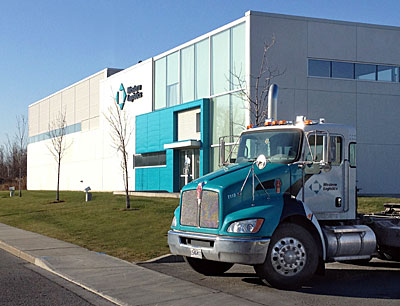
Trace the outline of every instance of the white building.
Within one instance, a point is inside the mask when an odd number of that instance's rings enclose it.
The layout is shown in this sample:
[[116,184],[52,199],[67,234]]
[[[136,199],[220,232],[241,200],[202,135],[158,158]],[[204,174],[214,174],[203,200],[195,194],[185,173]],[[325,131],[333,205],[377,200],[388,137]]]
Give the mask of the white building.
[[245,102],[235,94],[240,90],[235,84],[232,73],[239,74],[245,82],[243,86],[254,96],[254,76],[258,74],[265,41],[269,43],[274,35],[276,41],[267,59],[285,73],[273,80],[279,85],[278,119],[294,119],[297,114],[312,118],[324,117],[326,121],[354,125],[358,130],[358,185],[362,194],[389,195],[399,194],[396,178],[400,170],[397,157],[400,151],[400,138],[397,134],[400,124],[398,119],[400,95],[399,69],[400,63],[400,28],[254,12],[249,11],[243,17],[229,24],[124,70],[106,69],[72,85],[29,106],[28,189],[56,189],[56,165],[47,148],[49,123],[62,111],[66,114],[68,130],[67,143],[71,144],[62,163],[61,190],[82,190],[86,185],[97,191],[123,190],[123,185],[119,158],[112,144],[107,116],[117,97],[121,107],[126,94],[123,110],[130,118],[133,135],[129,144],[129,171],[130,189],[140,191],[153,190],[178,191],[185,181],[184,163],[190,161],[188,180],[218,168],[218,145],[220,136],[236,135],[253,120]]

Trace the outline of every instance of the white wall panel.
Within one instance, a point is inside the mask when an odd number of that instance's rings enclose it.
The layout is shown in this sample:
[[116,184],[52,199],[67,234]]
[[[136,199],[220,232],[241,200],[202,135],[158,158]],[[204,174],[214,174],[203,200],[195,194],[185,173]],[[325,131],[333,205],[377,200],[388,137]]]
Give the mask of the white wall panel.
[[75,107],[76,115],[75,113],[76,122],[78,123],[84,120],[89,119],[89,96],[90,98],[89,89],[89,80],[80,83],[76,85],[75,90],[76,90],[75,94],[76,94]]
[[55,123],[61,115],[61,114],[66,111],[62,109],[61,100],[61,93],[54,95],[49,98],[49,105],[50,119],[49,119],[51,123]]
[[200,108],[195,108],[197,109],[192,109],[187,111],[179,112],[177,116],[178,116],[178,141],[185,140],[194,139],[199,140],[201,137],[200,132],[196,132],[196,114],[200,112]]
[[65,112],[67,125],[72,125],[76,123],[75,120],[75,86],[71,88],[67,89],[61,93],[62,95],[62,108]]
[[47,100],[43,100],[39,105],[40,114],[39,115],[39,128],[38,132],[39,134],[43,133],[48,132],[49,122],[49,115],[50,117],[49,110],[49,99],[45,99]]
[[28,134],[29,138],[31,136],[37,135],[39,130],[39,104],[35,104],[35,105],[29,107],[28,110]]

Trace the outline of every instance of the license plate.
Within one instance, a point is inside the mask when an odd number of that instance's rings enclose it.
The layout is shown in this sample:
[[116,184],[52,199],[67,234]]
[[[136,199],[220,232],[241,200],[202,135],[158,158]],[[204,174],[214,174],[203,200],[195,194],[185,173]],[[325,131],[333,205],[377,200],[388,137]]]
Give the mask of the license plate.
[[190,251],[190,256],[195,258],[199,258],[202,259],[202,252],[200,248],[191,248]]

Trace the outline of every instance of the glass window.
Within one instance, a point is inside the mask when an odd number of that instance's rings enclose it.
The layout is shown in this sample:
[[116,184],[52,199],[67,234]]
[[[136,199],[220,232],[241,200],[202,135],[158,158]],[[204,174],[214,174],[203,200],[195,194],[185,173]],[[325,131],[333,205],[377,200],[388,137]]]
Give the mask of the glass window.
[[399,82],[399,67],[387,66],[378,65],[377,74],[377,79],[380,81]]
[[181,50],[181,101],[183,102],[194,101],[194,45],[188,47]]
[[230,136],[230,98],[228,94],[223,96],[212,99],[212,144],[219,144],[219,137],[224,136]]
[[350,167],[356,167],[356,143],[350,143],[349,146],[349,153]]
[[322,135],[317,135],[313,134],[308,137],[308,142],[309,146],[307,145],[305,149],[305,160],[308,161],[314,161],[319,162],[323,160],[323,152],[324,136]]
[[355,64],[355,78],[358,80],[376,80],[376,65],[366,64]]
[[331,75],[331,63],[330,61],[318,60],[309,59],[308,64],[308,72],[309,76],[324,77],[330,77]]
[[335,78],[339,78],[354,79],[354,65],[353,63],[339,62],[332,62],[332,77]]
[[166,89],[165,91],[166,85],[166,59],[165,57],[156,61],[155,64],[155,106],[154,104],[155,109],[158,109],[166,107]]
[[133,161],[134,167],[141,167],[158,166],[162,166],[166,165],[166,153],[165,151],[162,151],[158,152],[146,153],[134,155]]
[[209,56],[209,38],[199,42],[195,44],[195,81],[196,79],[195,88],[195,99],[198,99],[210,96],[210,91],[209,87],[210,83],[209,79],[210,77],[209,67],[210,69]]
[[288,163],[293,161],[298,157],[301,134],[300,130],[267,130],[269,131],[251,132],[242,134],[240,141],[236,162],[241,163],[247,162],[256,159],[260,154],[264,154],[269,161],[273,163]]
[[342,161],[342,138],[337,136],[331,136],[330,139],[329,161],[331,162],[331,165],[340,165]]
[[230,57],[229,53],[230,45],[230,30],[225,31],[212,36],[212,55],[211,64],[212,62],[211,77],[212,83],[211,94],[213,95],[229,91],[230,85],[229,78],[230,80]]
[[[245,74],[245,23],[236,26],[232,28],[232,57],[232,62],[231,73],[235,76],[239,77],[240,79],[244,80]],[[234,88],[230,88],[231,90],[240,88],[237,83],[233,79],[231,83]]]
[[178,51],[167,56],[167,84],[166,90],[167,88],[166,96],[167,94],[167,106],[172,106],[178,104],[178,88],[179,82],[178,84],[179,76],[178,66],[179,68],[178,59],[179,61]]
[[239,136],[241,132],[245,129],[246,125],[246,103],[242,98],[232,94],[231,99],[232,123],[232,135],[237,136]]

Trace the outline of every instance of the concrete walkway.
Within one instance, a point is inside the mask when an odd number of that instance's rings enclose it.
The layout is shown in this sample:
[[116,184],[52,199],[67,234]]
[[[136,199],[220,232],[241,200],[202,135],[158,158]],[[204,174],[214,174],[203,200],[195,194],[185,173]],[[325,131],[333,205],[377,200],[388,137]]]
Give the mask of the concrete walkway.
[[252,305],[248,300],[237,297],[156,272],[122,260],[100,253],[93,252],[75,245],[31,232],[19,229],[0,223],[0,248],[5,250],[23,259],[58,275],[119,305],[216,305],[220,304],[241,305]]

